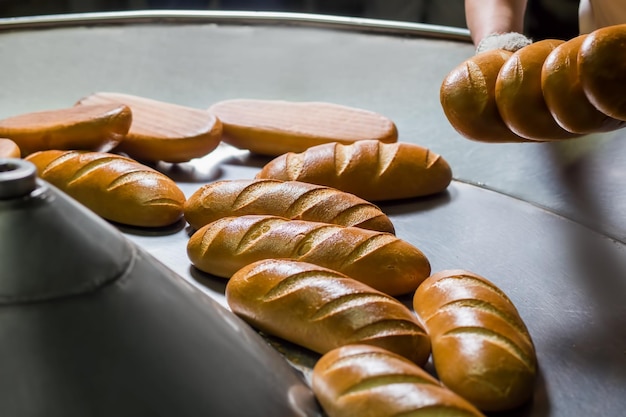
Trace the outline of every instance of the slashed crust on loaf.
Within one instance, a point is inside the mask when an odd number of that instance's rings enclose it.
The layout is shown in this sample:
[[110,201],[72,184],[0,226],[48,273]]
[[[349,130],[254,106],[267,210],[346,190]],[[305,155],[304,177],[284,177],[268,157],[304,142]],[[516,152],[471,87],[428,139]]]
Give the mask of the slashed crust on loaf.
[[308,263],[282,259],[269,259],[252,263],[237,271],[228,282],[226,289],[226,299],[232,311],[262,331],[285,339],[319,353],[324,353],[339,346],[357,343],[370,344],[388,349],[421,365],[425,363],[430,354],[430,341],[413,313],[396,299],[335,271]]
[[481,409],[489,411],[501,411],[517,407],[529,399],[532,394],[537,367],[535,350],[529,332],[510,299],[493,283],[476,274],[461,270],[451,270],[436,273],[423,282],[414,295],[414,309],[431,337],[433,346],[433,360],[439,377],[446,386],[464,397]]
[[422,252],[412,245],[388,233],[377,232],[354,227],[341,226],[309,221],[291,220],[275,216],[247,215],[220,219],[202,227],[191,236],[187,250],[189,258],[198,269],[211,274],[228,278],[243,266],[262,259],[285,258],[311,263],[341,272],[378,290],[391,295],[398,295],[414,291],[430,272],[430,264]]
[[326,413],[331,417],[367,416],[372,417],[405,416],[436,416],[475,417],[484,416],[474,406],[442,385],[425,371],[401,356],[377,347],[356,344],[337,348],[327,353],[318,361],[313,370],[312,387],[315,394]]
[[156,227],[167,226],[179,220],[183,214],[184,194],[171,179],[157,171],[128,158],[113,154],[96,152],[56,151],[42,151],[30,155],[27,159],[35,164],[41,178],[56,186],[80,202],[105,219],[128,225],[147,227]]
[[312,147],[301,153],[287,153],[276,158],[265,165],[255,178],[289,181],[299,181],[328,186],[356,195],[368,201],[379,201],[417,197],[434,194],[445,190],[453,178],[449,164],[441,157],[428,149],[413,144],[399,142],[390,144],[377,141],[362,140],[349,145],[333,143]]
[[351,194],[328,187],[294,181],[258,180],[227,180],[219,181],[202,186],[186,201],[184,210],[186,219],[195,230],[222,217],[256,214],[261,215],[274,215],[296,220],[304,220],[358,227],[385,232],[394,233],[394,227],[390,220],[377,206]]

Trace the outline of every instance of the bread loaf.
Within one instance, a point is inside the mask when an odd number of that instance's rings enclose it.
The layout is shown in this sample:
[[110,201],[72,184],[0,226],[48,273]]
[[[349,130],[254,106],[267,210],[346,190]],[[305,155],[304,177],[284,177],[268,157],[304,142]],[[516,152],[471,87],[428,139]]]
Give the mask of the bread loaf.
[[377,141],[360,141],[349,145],[331,143],[313,147],[301,153],[287,153],[276,158],[265,165],[255,178],[273,179],[305,182],[332,187],[358,196],[369,201],[380,201],[424,196],[444,191],[452,180],[452,172],[447,162],[440,156],[426,148],[408,143],[398,143],[388,144]]
[[125,137],[129,129],[132,118],[131,109],[119,103],[106,103],[101,104],[24,114],[0,120],[0,137],[5,137],[14,141],[19,147],[23,156],[42,150],[76,150],[109,151],[120,143]]
[[187,249],[189,260],[200,270],[219,277],[230,278],[236,271],[253,262],[265,259],[285,258],[311,263],[337,271],[390,295],[398,295],[412,292],[430,274],[430,264],[422,252],[412,245],[388,233],[376,232],[354,227],[349,227],[299,220],[290,220],[275,216],[247,215],[243,216],[223,218],[202,227],[191,236]]
[[499,49],[494,49],[473,56],[455,68],[445,77],[440,88],[440,101],[445,114],[452,127],[463,136],[471,140],[496,143],[511,142],[524,142],[528,140],[517,135],[510,130],[503,121],[496,104],[495,89],[496,80],[502,65],[512,56],[512,52]]
[[605,114],[619,120],[626,120],[626,61],[624,57],[626,53],[626,24],[622,24],[598,29],[589,34],[580,47],[578,59],[582,88],[593,105]]
[[301,152],[312,146],[330,142],[337,142],[346,144],[365,139],[379,140],[385,142],[396,142],[398,133],[395,124],[388,118],[373,112],[330,103],[316,102],[295,102],[266,100],[236,99],[219,102],[210,107],[209,111],[221,120],[224,126],[222,140],[238,148],[247,149],[255,153],[273,156],[277,156],[287,152]]
[[394,227],[390,220],[377,206],[351,194],[328,187],[295,181],[259,180],[224,180],[204,185],[187,200],[184,207],[185,218],[193,228],[197,229],[222,217],[256,214],[274,215],[291,219],[304,220],[359,227],[372,230],[394,233]]
[[335,349],[323,355],[314,367],[312,377],[312,389],[322,407],[329,417],[347,417],[364,416],[370,417],[415,416],[478,417],[484,415],[468,402],[444,387],[424,370],[402,357],[379,347],[363,345],[350,345]]
[[242,268],[233,275],[226,286],[226,300],[232,311],[256,328],[268,334],[276,336],[322,354],[340,346],[360,343],[381,347],[409,359],[419,365],[425,364],[430,355],[430,341],[414,315],[407,307],[394,298],[335,271],[308,263],[288,260],[270,260],[257,261]]
[[0,138],[0,158],[21,158],[21,152],[19,148],[16,143],[9,139],[4,138]]
[[207,155],[219,145],[222,131],[222,126],[221,122],[205,110],[198,109],[126,94],[102,92],[91,95],[80,100],[77,104],[82,105],[91,104],[122,103],[131,108],[133,115],[133,120],[126,139],[114,150],[128,154],[131,158],[141,161],[163,161],[175,163],[184,162]]
[[527,46],[517,51],[503,64],[496,81],[495,92],[497,105],[503,120],[510,130],[522,137],[533,140],[544,141],[565,139],[578,136],[560,127],[549,110],[543,95],[541,81],[542,66],[549,54],[558,46],[564,42],[561,40],[545,39]]
[[25,158],[35,164],[40,177],[57,187],[105,219],[127,225],[149,227],[167,226],[179,220],[183,214],[184,194],[171,179],[157,171],[128,158],[113,154],[94,152],[57,151],[42,151]]
[[487,411],[501,411],[511,409],[525,403],[532,395],[537,368],[535,351],[529,332],[513,304],[505,294],[492,283],[477,274],[461,270],[450,270],[436,273],[423,282],[415,293],[413,303],[415,311],[431,337],[433,362],[439,378],[446,386],[481,409]]
[[583,134],[616,130],[624,126],[624,122],[614,119],[599,111],[587,98],[582,87],[578,66],[578,55],[581,45],[588,35],[581,35],[559,45],[547,57],[543,65],[541,78],[543,95],[549,110],[554,118],[561,127],[569,132]]

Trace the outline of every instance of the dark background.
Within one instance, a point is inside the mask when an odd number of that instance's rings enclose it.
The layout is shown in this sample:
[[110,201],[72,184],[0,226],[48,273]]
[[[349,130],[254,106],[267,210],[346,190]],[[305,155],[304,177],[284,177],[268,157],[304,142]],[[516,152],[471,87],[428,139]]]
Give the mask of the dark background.
[[[466,27],[465,22],[463,0],[51,0],[0,0],[0,17],[10,17],[83,12],[163,9],[280,11],[314,13],[396,20],[425,23],[457,27]],[[577,35],[577,14],[578,0],[529,0],[526,22],[526,34],[536,40],[548,38],[568,39]]]

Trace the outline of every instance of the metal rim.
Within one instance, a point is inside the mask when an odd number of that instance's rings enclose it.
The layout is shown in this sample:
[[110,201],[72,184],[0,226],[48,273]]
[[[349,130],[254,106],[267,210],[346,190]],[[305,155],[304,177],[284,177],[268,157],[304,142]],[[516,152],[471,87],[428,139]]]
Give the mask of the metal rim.
[[60,27],[66,27],[90,25],[156,23],[207,23],[230,24],[267,25],[286,25],[305,26],[388,34],[446,39],[470,42],[469,29],[428,24],[354,17],[347,17],[317,14],[281,12],[217,11],[193,10],[142,10],[139,11],[101,12],[31,16],[7,18],[0,18],[0,31]]

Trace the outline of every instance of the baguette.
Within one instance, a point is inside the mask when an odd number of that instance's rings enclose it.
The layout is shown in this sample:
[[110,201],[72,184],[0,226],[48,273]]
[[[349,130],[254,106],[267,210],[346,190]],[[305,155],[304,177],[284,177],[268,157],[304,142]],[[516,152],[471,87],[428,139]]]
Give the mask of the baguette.
[[267,215],[248,215],[223,218],[202,227],[192,235],[188,243],[187,252],[192,264],[200,270],[220,277],[229,278],[238,270],[250,263],[265,259],[282,258],[308,262],[337,271],[390,295],[398,295],[412,292],[430,273],[430,263],[419,249],[389,233],[376,232],[354,227],[348,227],[307,221],[293,220]]
[[447,162],[440,156],[425,148],[408,143],[398,143],[388,144],[377,141],[366,140],[347,145],[332,143],[312,147],[301,153],[287,153],[276,158],[264,166],[255,178],[307,182],[332,187],[358,196],[369,201],[380,201],[424,196],[444,191],[451,182],[452,172]]
[[545,39],[526,46],[514,53],[503,65],[498,75],[495,87],[496,103],[503,120],[510,130],[518,135],[527,139],[540,141],[561,140],[579,136],[564,129],[557,123],[549,110],[543,95],[541,81],[542,66],[550,53],[564,41],[561,40]]
[[373,112],[330,103],[314,102],[296,102],[265,100],[238,99],[219,102],[210,107],[209,111],[221,120],[224,126],[222,140],[238,148],[265,155],[277,156],[287,152],[301,152],[312,146],[330,142],[349,144],[359,140],[372,139],[388,142],[396,142],[398,134],[395,124],[388,118]]
[[593,105],[603,113],[616,119],[626,121],[626,62],[624,58],[626,51],[626,24],[622,24],[598,29],[589,34],[580,47],[578,58],[581,81],[583,90]]
[[19,147],[23,156],[42,150],[72,150],[109,151],[119,144],[125,137],[129,129],[132,118],[131,110],[127,106],[117,103],[102,104],[68,108],[24,114],[0,120],[0,137],[5,137],[14,141]]
[[610,117],[600,111],[590,102],[586,96],[581,83],[578,62],[578,54],[581,46],[588,35],[580,35],[556,47],[548,56],[543,64],[541,78],[543,95],[549,110],[554,118],[561,127],[569,132],[583,134],[612,131],[623,127],[624,122]]
[[518,142],[527,142],[528,140],[519,136],[511,131],[503,121],[497,106],[495,94],[495,85],[500,69],[513,53],[509,51],[495,49],[483,52],[470,58],[455,68],[445,77],[440,88],[440,101],[445,114],[454,129],[466,138],[477,141],[495,143]]
[[419,365],[424,365],[430,356],[430,341],[413,313],[403,304],[394,298],[335,271],[308,263],[288,260],[270,260],[257,261],[242,268],[233,275],[226,285],[226,300],[232,311],[254,327],[268,334],[276,336],[321,354],[325,353],[337,347],[349,344],[366,344],[381,347],[409,359]]
[[420,416],[479,417],[484,415],[468,402],[444,387],[424,370],[402,357],[384,349],[373,346],[361,345],[350,345],[335,349],[325,354],[314,366],[311,383],[314,394],[329,417],[348,417],[361,416],[365,417]]
[[40,177],[57,187],[105,219],[128,225],[146,227],[157,227],[170,225],[182,217],[185,196],[175,183],[166,176],[157,171],[128,158],[108,153],[65,151],[42,151],[25,158],[36,165]]
[[327,187],[295,181],[259,180],[224,180],[204,185],[187,200],[184,207],[184,215],[189,224],[196,229],[223,217],[256,214],[274,215],[291,219],[304,220],[358,227],[385,232],[394,233],[394,227],[390,220],[377,206],[351,194]]
[[20,149],[15,142],[9,139],[4,138],[0,138],[0,158],[21,158],[21,153]]
[[536,357],[531,336],[513,304],[503,292],[483,277],[463,270],[450,270],[436,273],[423,282],[414,295],[413,304],[415,311],[431,337],[433,361],[439,378],[446,386],[484,411],[501,411],[515,408],[531,398],[537,368]]
[[207,155],[219,145],[222,131],[222,124],[217,118],[205,110],[198,109],[150,99],[126,94],[103,92],[99,92],[79,100],[78,106],[96,103],[122,103],[131,108],[133,115],[133,120],[126,138],[114,151],[122,152],[139,161],[162,161],[174,163],[184,162]]

